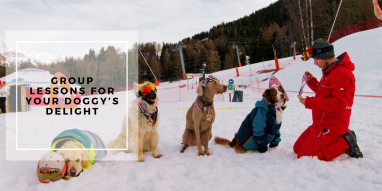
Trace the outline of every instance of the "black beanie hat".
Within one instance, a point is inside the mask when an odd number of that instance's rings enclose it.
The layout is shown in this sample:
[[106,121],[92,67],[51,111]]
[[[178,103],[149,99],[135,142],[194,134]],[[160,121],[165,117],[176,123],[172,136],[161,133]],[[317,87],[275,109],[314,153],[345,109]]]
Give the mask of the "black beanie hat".
[[[329,43],[329,42],[322,38],[318,38],[320,39],[315,40],[312,47],[313,51],[313,58],[322,59],[329,59],[335,57],[333,45]],[[324,53],[321,53],[321,50],[328,50],[328,47],[330,51],[324,51]],[[333,47],[332,49],[329,48]]]

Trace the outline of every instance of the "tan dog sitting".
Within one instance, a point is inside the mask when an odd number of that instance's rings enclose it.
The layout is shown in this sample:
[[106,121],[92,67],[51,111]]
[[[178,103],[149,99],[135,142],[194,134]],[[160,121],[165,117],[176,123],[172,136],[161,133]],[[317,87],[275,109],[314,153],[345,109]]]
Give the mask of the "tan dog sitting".
[[[150,83],[140,84],[134,83],[134,90],[137,96],[137,100],[133,101],[129,109],[128,116],[125,116],[122,126],[122,130],[118,137],[107,144],[107,148],[120,149],[126,148],[126,138],[128,137],[128,150],[113,151],[114,154],[118,152],[129,152],[138,153],[138,162],[142,162],[145,160],[142,152],[152,151],[153,156],[156,158],[163,156],[157,152],[158,137],[157,129],[158,125],[159,113],[156,104],[158,100],[156,87]],[[128,123],[128,136],[127,135],[126,126]]]
[[[198,151],[198,155],[210,155],[208,148],[208,143],[212,136],[212,124],[215,119],[215,113],[214,109],[213,100],[215,94],[221,94],[227,91],[227,86],[221,84],[215,77],[210,75],[204,81],[199,83],[197,90],[198,95],[195,101],[191,106],[187,113],[186,118],[186,128],[184,133],[182,137],[182,141],[183,147],[180,152],[183,153],[188,146],[192,146],[197,145]],[[205,150],[203,153],[202,144]]]

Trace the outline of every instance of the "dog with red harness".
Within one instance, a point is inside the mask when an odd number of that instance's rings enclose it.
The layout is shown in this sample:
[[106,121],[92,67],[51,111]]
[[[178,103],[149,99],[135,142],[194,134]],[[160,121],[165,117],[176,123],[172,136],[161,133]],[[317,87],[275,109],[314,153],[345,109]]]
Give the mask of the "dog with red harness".
[[[210,75],[204,81],[199,83],[197,90],[198,95],[195,101],[191,106],[187,113],[186,118],[186,128],[184,133],[182,137],[182,141],[183,147],[180,152],[183,153],[188,146],[192,146],[197,145],[198,151],[198,156],[210,155],[208,147],[208,143],[212,136],[212,125],[215,120],[215,113],[213,101],[214,95],[223,93],[227,91],[227,86],[221,84],[214,76]],[[204,152],[202,146],[204,146]]]

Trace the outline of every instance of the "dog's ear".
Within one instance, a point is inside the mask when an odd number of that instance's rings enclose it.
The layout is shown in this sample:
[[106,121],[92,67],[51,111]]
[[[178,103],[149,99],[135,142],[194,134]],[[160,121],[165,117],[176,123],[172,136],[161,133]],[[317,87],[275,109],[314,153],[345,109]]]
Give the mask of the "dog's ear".
[[264,92],[262,96],[264,97],[262,98],[265,98],[269,103],[274,104],[276,103],[276,99],[275,101],[274,96],[272,96],[272,91],[270,87],[269,89],[268,89]]
[[135,81],[133,84],[134,90],[134,92],[137,92],[138,90],[138,85]]
[[83,150],[82,153],[82,159],[81,164],[83,168],[86,168],[88,165],[89,159],[90,161],[90,156],[88,152],[85,150]]
[[266,99],[267,100],[269,100],[270,96],[270,90],[268,89],[263,93],[262,97]]
[[[266,98],[269,103],[274,104],[278,102],[277,93],[277,89],[273,87],[270,88],[265,91],[267,92],[264,92],[263,97]],[[265,96],[267,97],[264,97]]]
[[203,96],[202,95],[203,91],[202,93],[203,89],[202,86],[203,82],[199,82],[199,84],[196,92],[199,96]]

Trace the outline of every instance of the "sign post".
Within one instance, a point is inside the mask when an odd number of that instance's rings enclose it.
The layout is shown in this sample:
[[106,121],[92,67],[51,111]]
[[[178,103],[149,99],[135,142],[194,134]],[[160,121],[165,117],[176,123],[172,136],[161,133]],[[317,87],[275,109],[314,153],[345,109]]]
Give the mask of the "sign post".
[[229,99],[231,103],[231,94],[233,94],[234,90],[234,81],[235,80],[231,79],[230,78],[229,83],[227,87],[227,92],[229,95]]

